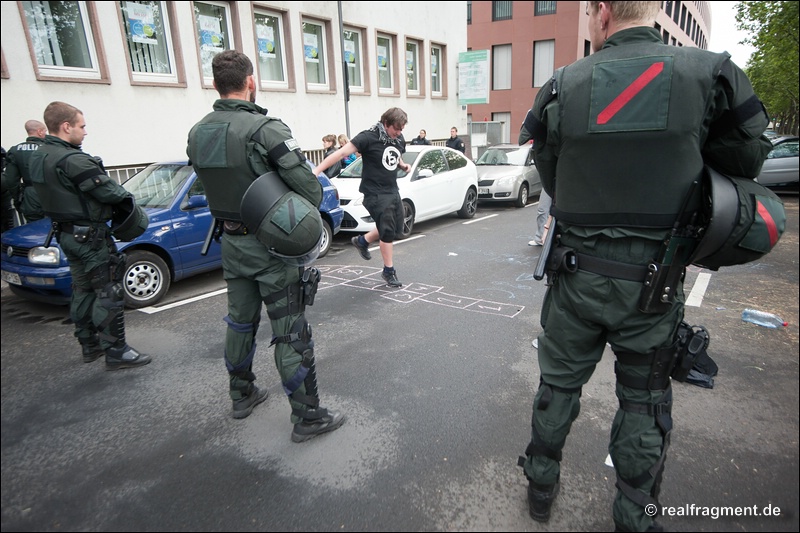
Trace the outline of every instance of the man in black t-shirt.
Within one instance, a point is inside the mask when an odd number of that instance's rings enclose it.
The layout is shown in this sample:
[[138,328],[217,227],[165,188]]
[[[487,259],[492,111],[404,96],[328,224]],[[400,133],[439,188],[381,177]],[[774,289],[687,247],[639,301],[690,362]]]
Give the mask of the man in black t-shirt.
[[365,260],[372,259],[368,248],[370,243],[378,240],[384,266],[382,277],[390,287],[401,287],[402,283],[398,280],[393,263],[393,240],[402,233],[404,218],[404,211],[396,180],[398,168],[408,172],[411,167],[400,158],[405,151],[405,141],[401,133],[408,120],[406,113],[401,108],[391,108],[382,115],[379,123],[363,131],[341,148],[324,159],[312,172],[317,175],[345,157],[357,151],[361,154],[363,164],[362,177],[359,191],[364,194],[364,205],[375,222],[376,227],[364,235],[354,237],[351,241]]

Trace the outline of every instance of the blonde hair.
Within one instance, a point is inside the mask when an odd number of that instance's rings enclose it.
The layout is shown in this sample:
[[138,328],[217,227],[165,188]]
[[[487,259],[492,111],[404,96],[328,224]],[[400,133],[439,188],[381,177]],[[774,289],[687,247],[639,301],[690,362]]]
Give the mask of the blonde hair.
[[[607,5],[615,21],[628,23],[653,24],[661,8],[661,2],[655,1],[609,1],[603,2]],[[599,1],[588,1],[594,13],[597,10],[600,3]]]
[[338,137],[338,140],[339,146],[343,146],[347,144],[349,141],[348,137],[344,134],[340,134]]

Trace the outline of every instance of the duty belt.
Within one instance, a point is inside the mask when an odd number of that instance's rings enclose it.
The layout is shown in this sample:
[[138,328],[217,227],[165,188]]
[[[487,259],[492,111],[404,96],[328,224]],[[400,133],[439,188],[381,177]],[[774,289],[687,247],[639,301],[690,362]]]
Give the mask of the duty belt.
[[248,235],[249,231],[247,227],[244,223],[235,221],[227,221],[223,221],[223,233],[230,235],[235,235],[239,236],[244,235]]
[[577,260],[577,269],[613,278],[631,281],[642,282],[645,280],[648,270],[646,265],[636,265],[604,259],[576,252]]

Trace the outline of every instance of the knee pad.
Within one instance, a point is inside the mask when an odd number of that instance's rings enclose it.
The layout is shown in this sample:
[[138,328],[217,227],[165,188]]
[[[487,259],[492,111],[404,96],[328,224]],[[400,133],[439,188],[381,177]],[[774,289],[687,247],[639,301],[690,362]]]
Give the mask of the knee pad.
[[230,360],[228,356],[227,348],[225,349],[224,358],[227,370],[229,374],[249,382],[255,380],[255,376],[251,369],[253,360],[257,345],[255,336],[260,320],[260,316],[254,323],[237,323],[230,319],[230,316],[226,316],[222,319],[227,323],[229,329],[241,334],[252,334],[252,343],[250,351],[242,361],[234,365]]
[[[283,383],[286,394],[293,399],[314,409],[319,403],[317,385],[311,326],[307,322],[302,313],[293,324],[288,335],[273,337],[272,344],[281,343],[287,343],[298,353],[302,355],[302,360],[295,373],[289,380]],[[305,395],[297,392],[301,384],[305,384]]]

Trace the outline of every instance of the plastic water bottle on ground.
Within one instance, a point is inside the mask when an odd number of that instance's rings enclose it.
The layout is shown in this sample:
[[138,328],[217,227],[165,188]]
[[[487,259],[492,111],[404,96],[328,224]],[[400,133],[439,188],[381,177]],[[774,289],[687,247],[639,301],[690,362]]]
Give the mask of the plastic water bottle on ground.
[[745,309],[742,313],[742,320],[748,322],[768,328],[776,328],[788,326],[788,323],[781,318],[774,314],[762,311],[751,309]]

